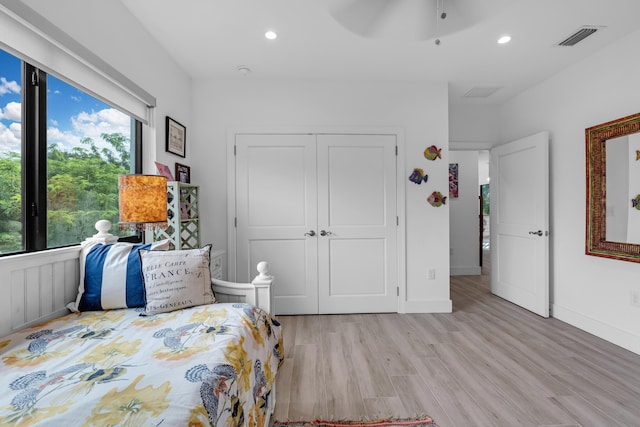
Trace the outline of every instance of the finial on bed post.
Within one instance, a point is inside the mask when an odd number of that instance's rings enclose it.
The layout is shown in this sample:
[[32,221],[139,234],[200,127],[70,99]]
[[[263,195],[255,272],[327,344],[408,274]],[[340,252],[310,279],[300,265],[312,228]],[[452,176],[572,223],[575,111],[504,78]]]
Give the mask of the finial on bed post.
[[263,261],[257,264],[257,270],[259,274],[255,277],[251,283],[254,285],[256,293],[256,304],[272,314],[273,303],[272,299],[273,295],[270,289],[274,279],[273,276],[268,275],[268,263]]
[[261,280],[269,279],[271,278],[268,274],[268,263],[263,261],[264,262],[259,262],[257,265],[257,270],[259,273],[256,279]]
[[99,232],[90,237],[86,238],[82,245],[90,243],[99,243],[108,244],[117,242],[118,237],[113,235],[109,233],[111,226],[111,222],[103,219],[104,220],[98,220],[95,224],[95,229]]

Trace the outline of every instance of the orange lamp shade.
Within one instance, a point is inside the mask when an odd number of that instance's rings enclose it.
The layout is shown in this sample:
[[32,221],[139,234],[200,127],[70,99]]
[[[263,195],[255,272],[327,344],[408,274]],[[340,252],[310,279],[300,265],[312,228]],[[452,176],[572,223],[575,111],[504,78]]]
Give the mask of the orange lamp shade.
[[167,229],[167,180],[165,176],[153,175],[130,174],[132,175],[119,175],[118,179],[119,199],[119,229],[142,230]]

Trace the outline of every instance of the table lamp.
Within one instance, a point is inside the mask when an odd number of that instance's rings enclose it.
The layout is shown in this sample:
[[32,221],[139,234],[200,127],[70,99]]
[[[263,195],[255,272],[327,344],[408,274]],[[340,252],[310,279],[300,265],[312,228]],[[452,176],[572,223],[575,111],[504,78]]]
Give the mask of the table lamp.
[[118,179],[119,201],[119,230],[129,229],[133,231],[149,231],[167,228],[167,177],[156,175],[130,174],[128,175],[119,175]]

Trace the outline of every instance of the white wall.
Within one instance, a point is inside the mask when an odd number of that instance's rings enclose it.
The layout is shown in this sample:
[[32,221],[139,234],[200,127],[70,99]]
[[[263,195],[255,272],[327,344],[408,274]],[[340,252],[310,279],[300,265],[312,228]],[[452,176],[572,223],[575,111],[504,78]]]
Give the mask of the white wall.
[[478,181],[479,185],[489,184],[490,182],[489,170],[490,154],[489,150],[478,151],[479,160],[478,165]]
[[479,264],[479,187],[478,178],[479,156],[477,151],[449,151],[449,163],[458,163],[459,175],[459,198],[448,198],[450,213],[450,269],[451,275],[478,275],[482,273]]
[[500,140],[499,106],[479,104],[466,104],[452,103],[449,107],[449,118],[450,116],[449,128],[451,149],[460,150],[465,150],[469,149],[482,150],[487,149],[497,144]]
[[[425,200],[432,191],[438,190],[445,194],[448,190],[448,117],[446,83],[299,81],[262,81],[250,78],[244,80],[224,81],[203,80],[194,82],[192,138],[196,140],[198,155],[192,160],[194,181],[202,184],[203,242],[213,242],[215,248],[227,247],[227,133],[229,129],[265,127],[284,129],[290,128],[321,127],[399,127],[404,129],[405,141],[404,159],[406,198],[406,310],[420,312],[452,311],[449,293],[449,211],[447,205],[435,209]],[[414,167],[426,167],[430,176],[429,182],[419,186],[407,181]],[[442,147],[443,158],[433,162],[424,159],[423,150],[430,145]],[[436,270],[435,280],[426,280],[429,267]]]
[[640,30],[620,40],[608,48],[569,68],[504,104],[501,109],[502,141],[510,141],[545,130],[550,130],[551,194],[551,262],[552,310],[553,316],[586,330],[640,354],[640,308],[631,305],[630,291],[640,292],[640,264],[584,255],[585,233],[585,128],[639,112],[640,86],[640,57],[634,54],[640,44]]

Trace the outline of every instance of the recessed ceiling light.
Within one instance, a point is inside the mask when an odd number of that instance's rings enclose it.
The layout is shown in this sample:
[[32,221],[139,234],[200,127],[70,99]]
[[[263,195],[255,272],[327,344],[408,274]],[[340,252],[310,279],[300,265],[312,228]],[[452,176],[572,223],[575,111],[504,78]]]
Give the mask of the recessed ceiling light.
[[270,40],[274,40],[279,36],[275,32],[270,30],[265,33],[265,38],[269,39]]
[[498,43],[501,44],[505,44],[511,41],[511,37],[507,35],[506,35],[504,36],[503,36],[498,39]]

